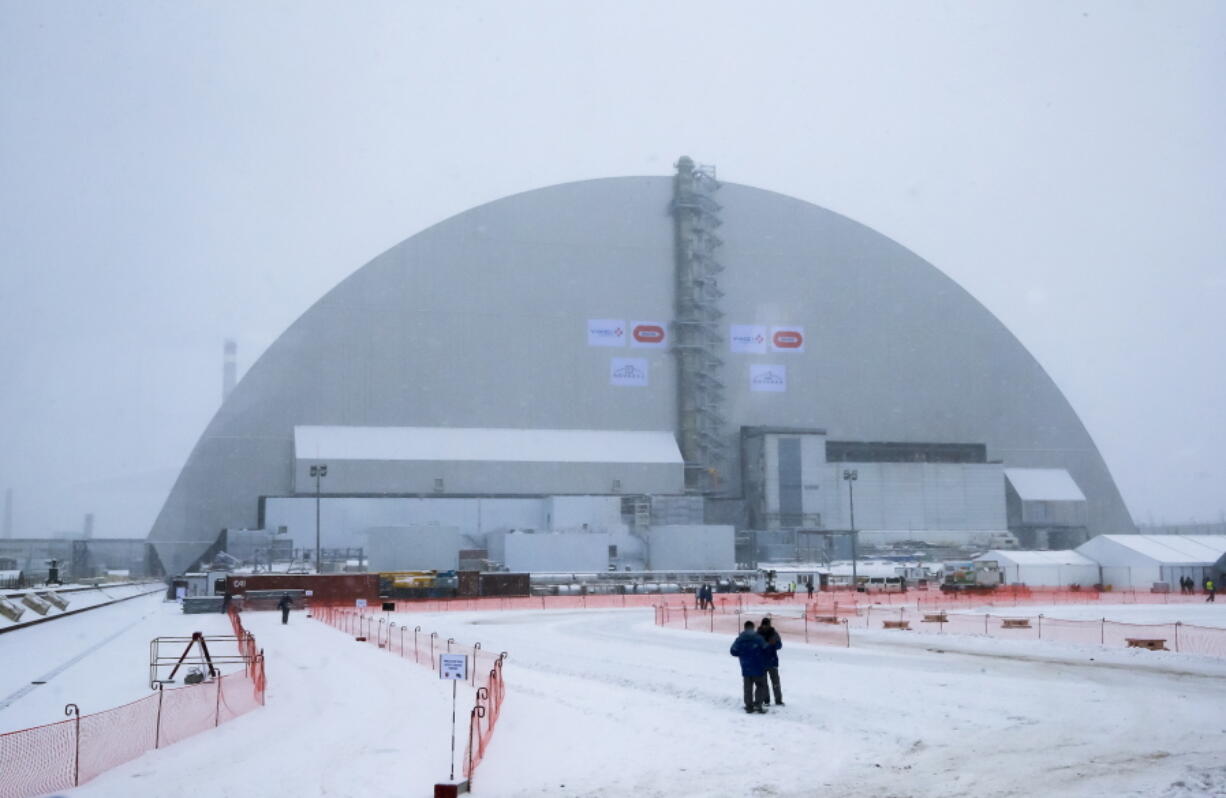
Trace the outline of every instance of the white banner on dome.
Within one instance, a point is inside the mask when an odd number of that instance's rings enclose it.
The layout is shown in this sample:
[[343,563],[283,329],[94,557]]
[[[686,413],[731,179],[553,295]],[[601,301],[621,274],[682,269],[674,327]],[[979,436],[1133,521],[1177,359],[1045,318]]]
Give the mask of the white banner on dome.
[[665,348],[667,344],[668,333],[666,324],[662,322],[648,321],[631,321],[629,343],[631,347],[648,348]]
[[767,327],[763,325],[742,325],[732,324],[730,328],[730,351],[734,353],[748,353],[761,354],[767,352]]
[[770,348],[772,352],[804,352],[805,343],[804,328],[797,326],[776,326],[771,328],[770,341]]
[[781,365],[768,365],[752,364],[750,368],[750,387],[752,391],[775,392],[787,392],[787,378],[786,367]]
[[648,385],[648,360],[640,358],[612,358],[610,368],[610,384],[616,386],[644,387]]
[[626,340],[625,321],[613,319],[590,319],[587,323],[587,340],[589,346],[602,346],[615,347],[624,346]]

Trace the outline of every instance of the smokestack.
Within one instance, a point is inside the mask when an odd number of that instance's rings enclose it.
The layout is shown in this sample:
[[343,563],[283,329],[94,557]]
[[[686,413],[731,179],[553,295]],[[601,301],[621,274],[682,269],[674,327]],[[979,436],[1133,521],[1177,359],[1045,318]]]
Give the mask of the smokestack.
[[224,343],[223,368],[223,402],[227,399],[235,387],[236,381],[236,354],[237,346],[235,341],[231,339],[227,339]]
[[13,492],[11,488],[6,489],[4,517],[3,524],[2,537],[7,539],[12,538],[12,531]]
[[87,513],[84,518],[83,532],[82,537],[86,540],[92,539],[94,524],[94,513]]

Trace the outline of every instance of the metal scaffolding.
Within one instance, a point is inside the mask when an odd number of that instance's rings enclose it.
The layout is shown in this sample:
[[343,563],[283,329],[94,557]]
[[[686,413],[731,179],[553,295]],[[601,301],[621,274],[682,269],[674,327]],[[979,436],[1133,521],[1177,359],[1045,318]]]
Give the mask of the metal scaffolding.
[[727,446],[724,436],[725,419],[722,412],[725,387],[719,376],[722,365],[719,300],[723,295],[716,277],[724,269],[714,255],[723,242],[714,232],[722,223],[719,214],[722,208],[712,197],[721,185],[716,180],[714,166],[696,166],[690,158],[684,156],[678,161],[672,209],[676,233],[676,295],[673,337],[673,348],[678,364],[678,412],[680,448],[685,462],[686,492],[708,494],[719,492]]

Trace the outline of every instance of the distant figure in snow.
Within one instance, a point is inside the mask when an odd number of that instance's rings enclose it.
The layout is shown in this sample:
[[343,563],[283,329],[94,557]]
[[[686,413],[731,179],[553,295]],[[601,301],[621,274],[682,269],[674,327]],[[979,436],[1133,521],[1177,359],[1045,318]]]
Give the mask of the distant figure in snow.
[[222,611],[223,615],[227,613],[231,605],[233,594],[228,588],[223,595]]
[[807,595],[810,600],[813,596],[814,590],[814,583],[813,578],[811,575],[808,579],[806,588],[807,590]]
[[[781,637],[773,626],[770,617],[766,617],[759,623],[758,632],[766,644],[766,675],[769,679],[770,686],[773,691],[775,704],[783,707],[780,679],[778,668],[779,664],[778,653],[782,646]],[[770,696],[768,693],[764,700],[764,704],[769,706],[771,702]]]
[[283,625],[288,623],[288,619],[291,607],[292,607],[292,600],[289,594],[285,592],[276,606],[282,611],[282,621]]
[[1206,580],[1205,586],[1207,594],[1206,602],[1215,602],[1215,593],[1216,585],[1212,578]]
[[730,649],[730,654],[739,658],[743,681],[743,696],[746,713],[766,713],[763,704],[767,699],[766,665],[767,659],[767,645],[761,635],[756,632],[753,621],[745,621],[743,632],[736,638]]

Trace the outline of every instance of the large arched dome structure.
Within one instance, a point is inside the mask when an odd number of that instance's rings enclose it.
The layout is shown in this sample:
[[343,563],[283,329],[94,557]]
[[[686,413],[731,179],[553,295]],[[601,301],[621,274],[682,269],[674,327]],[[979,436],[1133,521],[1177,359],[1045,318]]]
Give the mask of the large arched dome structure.
[[[1010,467],[1066,469],[1086,496],[1086,526],[1092,534],[1133,529],[1112,477],[1077,415],[1037,362],[986,309],[931,264],[871,229],[810,203],[748,186],[729,184],[693,195],[706,204],[692,212],[713,217],[695,230],[680,222],[678,177],[631,177],[582,181],[530,191],[471,209],[404,240],[345,279],[290,326],[248,372],[203,432],[149,534],[168,572],[179,572],[197,560],[225,528],[256,528],[261,497],[314,493],[295,478],[295,426],[675,431],[687,460],[695,460],[685,427],[696,423],[715,433],[698,458],[720,466],[700,490],[719,496],[741,496],[743,459],[737,452],[744,427],[823,429],[831,440],[984,444],[988,459]],[[614,349],[592,345],[592,321],[660,321],[670,330],[670,346]],[[803,329],[803,348],[737,352],[727,341],[734,324]],[[706,320],[713,350],[686,365],[683,349],[697,339],[676,325],[691,300]],[[643,382],[611,380],[610,355],[629,357],[647,372]],[[715,254],[709,275],[685,271],[695,240]],[[763,390],[753,381],[772,365],[786,366],[786,389]],[[694,394],[716,407],[694,423]]]

